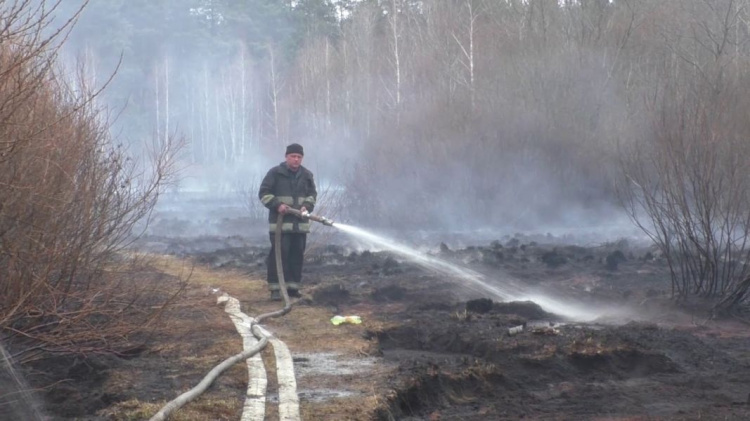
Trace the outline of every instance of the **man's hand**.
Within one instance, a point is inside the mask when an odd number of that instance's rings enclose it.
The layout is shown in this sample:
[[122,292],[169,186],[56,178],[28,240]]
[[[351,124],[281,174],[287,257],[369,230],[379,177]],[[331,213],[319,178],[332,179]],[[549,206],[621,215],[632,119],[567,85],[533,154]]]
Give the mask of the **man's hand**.
[[285,214],[286,213],[288,209],[288,205],[287,205],[283,203],[279,205],[277,209],[278,213],[283,214]]
[[300,210],[302,214],[307,214],[308,212],[306,208],[307,207],[302,206]]

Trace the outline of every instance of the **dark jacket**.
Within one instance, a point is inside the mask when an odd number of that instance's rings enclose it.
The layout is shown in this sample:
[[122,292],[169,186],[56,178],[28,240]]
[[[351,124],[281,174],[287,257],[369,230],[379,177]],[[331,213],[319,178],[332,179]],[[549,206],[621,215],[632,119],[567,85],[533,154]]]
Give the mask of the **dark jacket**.
[[[269,231],[274,232],[278,215],[277,208],[282,202],[295,209],[306,208],[308,212],[313,212],[317,197],[317,192],[312,172],[302,166],[297,172],[292,172],[283,161],[281,164],[270,169],[262,181],[258,195],[260,200],[269,210]],[[282,232],[308,233],[310,230],[309,221],[304,221],[296,216],[288,214],[284,216],[282,228]]]

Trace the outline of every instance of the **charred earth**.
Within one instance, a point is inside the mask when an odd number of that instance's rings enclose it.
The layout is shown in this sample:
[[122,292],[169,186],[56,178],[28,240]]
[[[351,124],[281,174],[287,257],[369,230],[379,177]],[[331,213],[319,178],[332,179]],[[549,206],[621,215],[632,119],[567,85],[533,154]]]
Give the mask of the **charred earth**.
[[[313,244],[308,253],[305,270],[308,287],[294,311],[362,315],[365,322],[357,327],[340,326],[369,344],[361,353],[383,369],[372,372],[372,393],[376,398],[368,411],[356,410],[357,395],[340,402],[353,407],[332,412],[323,419],[311,406],[340,398],[302,393],[303,414],[309,419],[444,420],[537,419],[750,419],[750,331],[742,320],[714,320],[697,304],[688,311],[669,300],[669,277],[665,262],[654,252],[622,241],[594,246],[569,245],[557,238],[506,237],[484,245],[453,248],[444,243],[435,245],[434,257],[480,271],[493,284],[509,283],[595,311],[598,316],[582,322],[548,310],[532,300],[506,301],[461,287],[465,280],[440,275],[385,251],[355,250],[346,246]],[[125,358],[108,356],[69,363],[66,375],[87,381],[64,382],[46,392],[46,407],[60,419],[121,419],[112,408],[130,400],[171,399],[179,389],[196,383],[206,368],[197,369],[185,378],[172,376],[163,351],[169,338],[156,336],[143,351]],[[141,244],[159,253],[179,256],[217,274],[235,272],[258,284],[257,302],[267,301],[263,289],[265,244],[236,237],[167,238],[151,236]],[[216,333],[199,328],[211,314],[186,312],[180,317],[195,318],[195,328],[182,341],[195,344],[208,343]],[[152,373],[116,390],[106,378],[136,367]],[[244,393],[241,380],[215,384],[212,391],[240,402]],[[214,419],[236,419],[241,404]],[[282,338],[298,335],[293,326],[280,325]],[[59,396],[73,394],[78,397],[74,403]],[[328,325],[326,315],[317,322]],[[299,356],[298,363],[312,360]]]

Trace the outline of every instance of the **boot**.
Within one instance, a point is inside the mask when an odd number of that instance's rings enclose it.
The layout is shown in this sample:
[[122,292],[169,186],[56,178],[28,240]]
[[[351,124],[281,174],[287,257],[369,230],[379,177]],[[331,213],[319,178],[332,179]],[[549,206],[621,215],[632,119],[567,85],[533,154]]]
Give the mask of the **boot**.
[[282,300],[282,296],[279,290],[272,290],[270,295],[270,299],[273,301],[280,301]]
[[299,290],[295,289],[288,289],[288,295],[291,297],[297,298],[301,297]]

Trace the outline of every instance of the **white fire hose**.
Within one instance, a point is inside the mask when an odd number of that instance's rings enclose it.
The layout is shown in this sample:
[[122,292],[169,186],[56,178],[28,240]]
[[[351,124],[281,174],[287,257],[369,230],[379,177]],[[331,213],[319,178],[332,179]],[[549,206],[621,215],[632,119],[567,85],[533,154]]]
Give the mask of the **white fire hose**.
[[[275,259],[280,291],[284,302],[284,307],[275,311],[263,314],[252,320],[250,329],[254,336],[258,339],[258,343],[254,346],[225,360],[211,370],[196,386],[169,402],[150,418],[150,421],[164,421],[171,414],[199,396],[215,381],[218,376],[236,363],[250,358],[265,348],[268,343],[270,334],[258,325],[266,319],[283,316],[290,312],[292,307],[288,294],[283,273],[283,267],[281,257],[281,243],[283,214],[279,214],[276,225],[274,244],[275,252]],[[334,223],[325,217],[315,216],[290,208],[287,211],[303,219],[310,219],[330,226]]]

